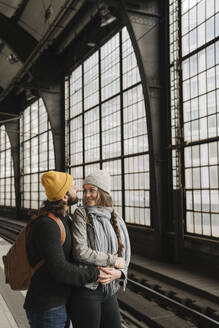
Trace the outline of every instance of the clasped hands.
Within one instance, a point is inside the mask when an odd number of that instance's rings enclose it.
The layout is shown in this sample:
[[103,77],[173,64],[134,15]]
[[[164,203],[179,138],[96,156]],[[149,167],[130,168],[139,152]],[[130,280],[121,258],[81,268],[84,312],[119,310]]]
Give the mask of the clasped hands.
[[120,278],[122,273],[121,272],[119,269],[123,269],[125,266],[125,261],[122,257],[118,257],[116,254],[116,258],[115,267],[98,267],[100,274],[99,274],[97,282],[101,283],[103,285],[109,284],[112,281]]

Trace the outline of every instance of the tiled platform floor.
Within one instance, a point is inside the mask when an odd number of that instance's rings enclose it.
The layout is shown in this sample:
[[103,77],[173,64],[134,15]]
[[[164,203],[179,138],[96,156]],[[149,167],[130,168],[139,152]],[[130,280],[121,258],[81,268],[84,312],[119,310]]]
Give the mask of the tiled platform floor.
[[8,249],[12,246],[8,242],[1,238],[0,239],[0,328],[28,328],[29,326],[27,322],[25,312],[23,308],[23,303],[25,295],[25,292],[12,291],[9,286],[5,284],[4,279],[3,267],[2,256],[7,253]]
[[[12,291],[9,286],[5,282],[3,268],[2,256],[6,254],[11,246],[9,243],[0,237],[0,328],[29,328],[29,326],[23,306],[25,296],[26,292]],[[69,327],[72,328],[72,325]]]
[[2,296],[1,294],[0,297],[0,314],[1,328],[18,328],[18,326],[11,313],[7,305]]

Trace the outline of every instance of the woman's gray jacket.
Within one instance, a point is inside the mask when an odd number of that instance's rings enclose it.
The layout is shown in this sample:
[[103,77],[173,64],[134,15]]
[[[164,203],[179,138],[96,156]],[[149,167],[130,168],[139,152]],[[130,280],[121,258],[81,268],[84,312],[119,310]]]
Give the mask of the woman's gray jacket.
[[[109,266],[114,267],[116,259],[116,254],[118,250],[118,243],[117,238],[110,222],[112,208],[94,207],[86,207],[88,208],[78,207],[74,213],[72,223],[73,247],[73,255],[76,261],[92,264],[99,266]],[[130,244],[127,229],[125,223],[121,217],[117,214],[117,220],[120,231],[121,240],[125,246],[122,256],[126,260],[126,265],[122,272],[122,279],[118,279],[119,281],[123,280],[123,286],[125,287],[127,279],[127,271],[130,260]],[[98,285],[97,283],[93,283],[86,285],[87,288],[96,289]],[[113,285],[113,292],[117,291],[119,287],[118,281],[111,284]]]

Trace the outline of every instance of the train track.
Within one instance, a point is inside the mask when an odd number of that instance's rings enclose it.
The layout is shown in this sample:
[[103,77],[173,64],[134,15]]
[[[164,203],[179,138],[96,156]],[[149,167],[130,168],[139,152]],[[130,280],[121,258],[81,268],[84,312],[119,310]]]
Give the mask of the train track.
[[217,301],[210,299],[208,299],[202,295],[195,295],[195,293],[170,283],[165,282],[158,278],[155,278],[145,272],[143,273],[133,269],[134,265],[130,265],[129,276],[126,293],[120,291],[118,295],[119,299],[120,307],[137,319],[139,322],[144,323],[149,327],[170,328],[202,327],[204,328],[219,327],[219,306]]
[[[194,327],[211,328],[219,327],[219,306],[201,297],[198,297],[192,294],[176,288],[144,274],[137,271],[131,268],[127,286],[126,293],[120,291],[118,295],[122,319],[122,328],[146,328],[150,327],[161,328],[190,328]],[[16,224],[13,222],[0,220],[0,236],[11,243],[15,241],[16,237],[23,227],[23,225]]]
[[13,244],[17,236],[23,228],[23,225],[18,224],[8,221],[0,219],[0,236],[4,239],[8,241],[9,243]]
[[[200,310],[193,308],[191,299],[184,305],[184,298],[177,298],[177,300],[172,297],[169,297],[153,289],[131,279],[128,279],[128,288],[123,298],[120,298],[120,307],[124,309],[141,322],[145,323],[150,327],[157,327],[161,328],[172,327],[202,327],[204,328],[219,327],[219,320],[203,312],[203,308]],[[129,300],[127,300],[127,297],[133,299],[133,303]],[[215,312],[209,308],[209,312]],[[214,304],[217,308],[219,306]],[[169,292],[170,296],[171,292]]]

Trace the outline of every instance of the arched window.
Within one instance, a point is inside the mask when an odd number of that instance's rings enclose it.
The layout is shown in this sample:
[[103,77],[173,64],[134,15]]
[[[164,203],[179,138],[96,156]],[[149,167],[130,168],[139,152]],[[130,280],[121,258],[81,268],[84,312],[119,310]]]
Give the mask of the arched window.
[[54,155],[54,150],[53,141],[50,124],[48,120],[48,117],[45,106],[42,99],[40,99],[27,108],[26,108],[20,121],[21,155],[21,190],[22,194],[21,200],[23,208],[31,208],[35,209],[41,206],[41,201],[45,199],[45,193],[42,187],[40,179],[42,174],[46,171],[55,168]]
[[67,138],[68,142],[67,153],[69,170],[78,184],[82,189],[82,180],[88,173],[96,168],[106,169],[112,175],[112,194],[115,207],[125,217],[126,222],[150,226],[150,207],[149,194],[150,190],[149,175],[149,157],[148,140],[145,109],[141,81],[135,55],[127,29],[125,28],[114,36],[73,71],[72,75],[66,79],[65,92],[67,127]]

